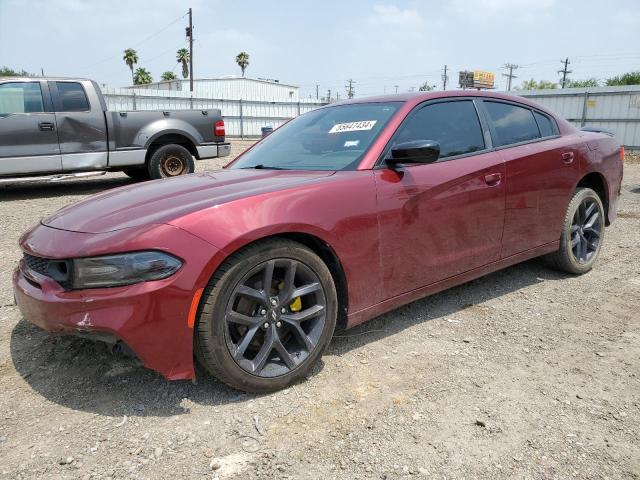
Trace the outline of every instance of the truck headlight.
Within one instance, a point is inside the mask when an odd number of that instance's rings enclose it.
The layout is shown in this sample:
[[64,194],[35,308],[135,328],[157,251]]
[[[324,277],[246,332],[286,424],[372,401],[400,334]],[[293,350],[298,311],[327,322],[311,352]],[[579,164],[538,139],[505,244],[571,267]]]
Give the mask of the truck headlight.
[[73,259],[73,276],[72,285],[74,289],[109,287],[127,285],[153,280],[158,280],[166,278],[172,275],[182,266],[182,262],[174,256],[158,251],[144,251],[95,257]]

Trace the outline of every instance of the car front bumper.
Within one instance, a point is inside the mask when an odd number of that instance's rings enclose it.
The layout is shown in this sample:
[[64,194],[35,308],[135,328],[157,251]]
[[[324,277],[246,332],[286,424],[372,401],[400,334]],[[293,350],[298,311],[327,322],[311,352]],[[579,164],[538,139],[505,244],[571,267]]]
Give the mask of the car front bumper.
[[[99,338],[114,338],[125,343],[138,357],[145,366],[160,373],[169,380],[188,379],[194,377],[193,350],[193,326],[188,317],[195,294],[205,286],[213,270],[219,261],[219,252],[208,243],[176,227],[161,225],[151,231],[139,232],[143,244],[154,238],[154,245],[163,245],[163,249],[183,259],[183,267],[169,278],[126,286],[78,290],[66,290],[53,279],[32,270],[22,260],[13,275],[14,294],[18,307],[26,320],[49,332]],[[23,250],[32,255],[48,258],[74,258],[68,253],[69,245],[97,244],[114,234],[88,234],[58,230],[39,225],[26,236],[21,243]],[[131,250],[140,250],[139,240]]]

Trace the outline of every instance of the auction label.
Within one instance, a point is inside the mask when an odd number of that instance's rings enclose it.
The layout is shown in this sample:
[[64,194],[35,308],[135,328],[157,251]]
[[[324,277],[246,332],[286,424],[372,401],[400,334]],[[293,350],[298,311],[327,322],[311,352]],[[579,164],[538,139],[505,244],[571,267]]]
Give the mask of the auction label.
[[362,121],[346,123],[337,124],[332,127],[329,131],[329,133],[337,133],[357,131],[362,131],[371,130],[377,122],[376,120],[371,120],[369,121]]

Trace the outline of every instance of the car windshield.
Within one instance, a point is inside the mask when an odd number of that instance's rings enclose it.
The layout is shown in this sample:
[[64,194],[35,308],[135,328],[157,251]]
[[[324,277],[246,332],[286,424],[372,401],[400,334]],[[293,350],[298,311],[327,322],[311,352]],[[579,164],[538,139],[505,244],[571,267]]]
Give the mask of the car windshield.
[[348,170],[356,168],[369,147],[402,103],[400,102],[347,104],[317,109],[296,118],[279,128],[243,155],[229,169],[249,168],[282,169],[291,170]]

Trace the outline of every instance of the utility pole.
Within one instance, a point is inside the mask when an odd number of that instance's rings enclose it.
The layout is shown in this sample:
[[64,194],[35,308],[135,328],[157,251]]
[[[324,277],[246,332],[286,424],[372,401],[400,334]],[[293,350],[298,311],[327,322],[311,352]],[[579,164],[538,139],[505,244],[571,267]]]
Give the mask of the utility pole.
[[327,103],[330,103],[331,101],[331,89],[328,89],[327,94]]
[[398,91],[399,85],[394,85],[395,89],[395,92],[397,95]]
[[348,84],[349,85],[345,86],[347,93],[348,98],[350,99],[354,97],[354,89],[353,84],[355,83],[352,79],[348,79],[350,80],[347,80]]
[[503,68],[505,68],[509,70],[509,74],[503,73],[502,75],[508,78],[507,83],[507,91],[511,91],[512,80],[513,78],[517,78],[517,76],[513,74],[513,70],[517,69],[520,67],[518,65],[510,63],[506,63]]
[[192,12],[192,8],[189,8],[188,12],[189,18],[189,26],[187,29],[187,36],[189,40],[189,62],[190,84],[190,92],[193,93],[193,81],[194,77],[193,72],[193,33]]
[[339,92],[336,92],[336,101],[339,101],[340,100],[340,96]]
[[564,89],[567,81],[567,75],[573,72],[570,70],[568,70],[568,66],[570,63],[568,56],[565,60],[561,60],[561,63],[564,65],[562,70],[558,70],[558,73],[562,73],[561,87]]
[[318,101],[319,97],[319,84],[314,85],[316,86],[316,98]]
[[447,69],[448,68],[447,65],[444,65],[444,71],[442,75],[443,86],[443,90],[446,90],[448,80]]

